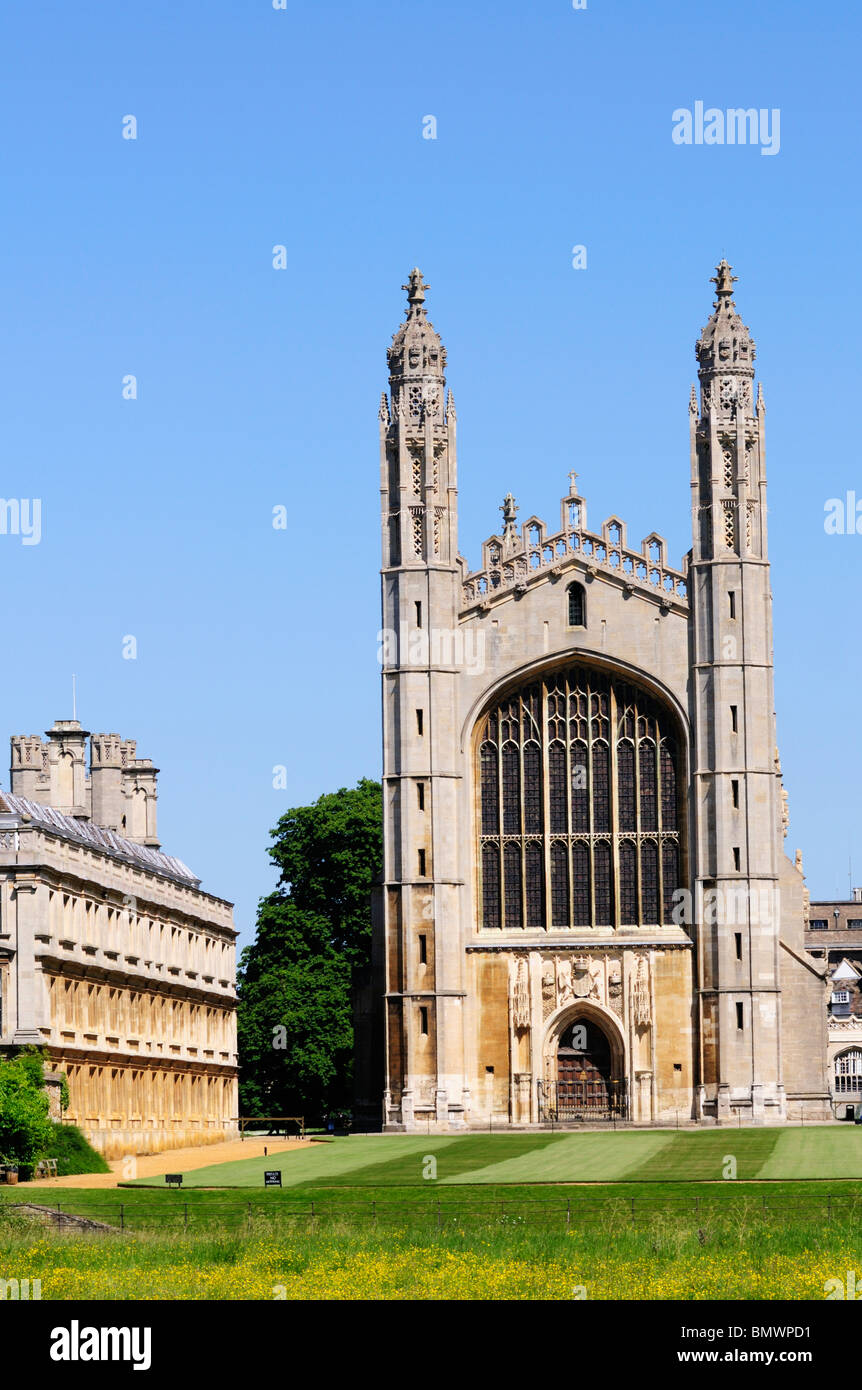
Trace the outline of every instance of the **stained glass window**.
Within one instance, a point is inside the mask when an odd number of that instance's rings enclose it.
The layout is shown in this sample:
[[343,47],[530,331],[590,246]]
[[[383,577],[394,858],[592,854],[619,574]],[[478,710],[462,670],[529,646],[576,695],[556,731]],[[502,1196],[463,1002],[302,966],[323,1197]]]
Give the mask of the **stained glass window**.
[[575,841],[572,850],[573,874],[573,926],[588,926],[592,920],[590,885],[590,857],[589,846],[583,841]]
[[641,741],[639,750],[640,772],[640,810],[641,830],[657,830],[656,781],[656,767],[655,746],[649,741]]
[[549,784],[549,802],[550,828],[552,832],[566,832],[568,828],[567,823],[567,807],[565,757],[565,747],[560,743],[553,743],[550,748],[548,754]]
[[677,829],[676,784],[676,774],[674,756],[675,745],[671,739],[663,738],[661,745],[661,795],[662,830],[673,830]]
[[618,800],[619,830],[624,831],[636,830],[636,808],[634,758],[634,744],[623,740],[618,746]]
[[572,831],[589,831],[589,790],[588,767],[588,749],[586,744],[578,741],[571,745],[571,797]]
[[641,865],[642,881],[641,886],[643,923],[651,925],[658,923],[658,856],[656,842],[647,839],[641,846]]
[[504,848],[504,878],[505,924],[507,929],[517,929],[523,926],[522,901],[521,850],[518,845],[509,843]]
[[[546,684],[535,684],[507,696],[484,715],[477,730],[482,927],[533,930],[597,927],[631,930],[672,921],[674,890],[679,886],[683,860],[684,807],[680,801],[680,742],[669,712],[634,684],[618,682],[587,667],[576,665],[551,673]],[[542,835],[552,837],[547,849]]]
[[598,926],[610,925],[612,921],[612,882],[610,845],[605,841],[597,841],[594,846],[595,921]]
[[571,583],[568,588],[568,626],[586,626],[586,597],[584,587],[577,583]]
[[483,912],[483,927],[490,929],[500,928],[500,886],[499,853],[497,846],[492,844],[484,844],[482,852],[483,885],[482,890]]
[[531,742],[525,745],[523,757],[524,795],[524,833],[536,833],[542,830],[542,793],[541,770],[541,753],[538,743]]
[[621,841],[619,848],[620,917],[621,925],[635,925],[638,920],[636,848],[632,841]]
[[532,928],[543,928],[545,923],[544,900],[544,869],[542,848],[539,842],[533,841],[527,844],[525,851],[525,862],[526,874],[525,878],[527,914],[527,927]]
[[552,926],[567,926],[569,914],[568,887],[568,850],[566,845],[556,841],[551,847],[551,880]]
[[511,741],[504,746],[502,756],[503,798],[503,829],[505,834],[518,834],[521,828],[520,763],[519,748]]
[[486,741],[481,748],[481,787],[482,833],[486,835],[499,834],[499,797],[497,751],[495,744]]
[[598,831],[608,831],[610,827],[610,804],[608,747],[603,743],[593,744],[592,759],[593,785],[593,806],[594,828]]
[[679,886],[679,855],[677,843],[665,839],[662,849],[663,883],[663,919],[665,924],[673,924],[674,900],[674,893]]

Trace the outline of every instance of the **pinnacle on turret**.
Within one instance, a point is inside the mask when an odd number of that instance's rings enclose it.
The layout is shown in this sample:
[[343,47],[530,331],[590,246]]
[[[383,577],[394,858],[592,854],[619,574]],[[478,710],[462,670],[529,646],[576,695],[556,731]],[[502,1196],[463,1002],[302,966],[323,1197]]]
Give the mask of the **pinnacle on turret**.
[[425,291],[431,287],[424,282],[422,274],[418,267],[414,267],[409,276],[406,284],[402,285],[402,289],[408,292],[408,319],[420,316],[425,317],[424,305]]
[[716,267],[716,274],[710,281],[716,285],[717,299],[714,304],[717,309],[723,300],[732,303],[733,291],[733,285],[739,278],[731,274],[732,268],[723,257]]
[[716,287],[716,296],[713,303],[713,312],[696,345],[700,382],[705,385],[713,376],[721,376],[725,404],[738,395],[727,382],[730,376],[753,379],[756,350],[749,330],[742,320],[733,299],[735,278],[728,262],[723,258],[716,267],[716,273],[710,280]]

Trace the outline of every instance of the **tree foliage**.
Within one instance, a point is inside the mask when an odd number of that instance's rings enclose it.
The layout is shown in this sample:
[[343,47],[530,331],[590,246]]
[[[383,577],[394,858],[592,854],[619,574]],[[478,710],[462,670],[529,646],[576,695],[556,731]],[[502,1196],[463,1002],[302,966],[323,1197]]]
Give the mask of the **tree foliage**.
[[0,1161],[29,1167],[41,1156],[50,1142],[52,1130],[49,1118],[49,1098],[44,1088],[42,1056],[37,1052],[27,1050],[12,1058],[0,1061]]
[[354,788],[323,795],[310,806],[292,808],[278,821],[269,854],[281,873],[276,891],[260,901],[255,942],[243,951],[238,972],[241,1112],[247,1115],[301,1114],[312,1119],[350,1104],[353,1039],[350,989],[353,971],[367,965],[370,957],[371,928],[370,893],[382,867],[382,808],[380,784],[364,778]]

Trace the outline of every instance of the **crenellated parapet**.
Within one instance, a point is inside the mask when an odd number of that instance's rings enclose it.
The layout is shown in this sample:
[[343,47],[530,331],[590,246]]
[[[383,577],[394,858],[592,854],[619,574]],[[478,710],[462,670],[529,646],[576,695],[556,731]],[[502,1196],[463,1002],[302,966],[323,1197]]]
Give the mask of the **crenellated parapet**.
[[570,492],[561,501],[560,528],[551,534],[545,522],[533,515],[517,527],[514,500],[509,494],[503,505],[504,526],[502,534],[489,537],[482,546],[482,568],[464,575],[462,591],[464,609],[487,603],[493,594],[511,591],[522,594],[530,585],[571,566],[584,569],[590,577],[600,574],[616,578],[628,592],[648,594],[667,605],[688,609],[687,566],[678,570],[667,564],[667,542],[655,532],[643,539],[640,550],[629,548],[625,523],[615,516],[605,520],[599,532],[588,530],[586,500],[576,491],[576,474],[571,474]]

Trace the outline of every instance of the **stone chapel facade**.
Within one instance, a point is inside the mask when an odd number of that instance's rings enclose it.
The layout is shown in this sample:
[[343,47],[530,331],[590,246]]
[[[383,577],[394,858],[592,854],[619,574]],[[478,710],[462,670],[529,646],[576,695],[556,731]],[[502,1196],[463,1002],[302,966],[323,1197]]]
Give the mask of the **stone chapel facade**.
[[407,315],[388,351],[390,389],[379,408],[382,530],[384,871],[375,911],[372,1005],[358,1070],[361,1105],[382,1107],[384,1129],[448,1129],[572,1119],[775,1123],[830,1118],[823,1022],[824,968],[804,950],[806,896],[801,869],[785,856],[786,809],[776,744],[763,396],[754,379],[755,345],[735,306],[732,271],[724,260],[717,268],[715,308],[696,346],[700,389],[689,402],[693,549],[675,569],[657,532],[634,548],[618,515],[591,530],[575,473],[554,527],[531,515],[518,526],[514,498],[504,499],[502,531],[484,541],[480,566],[472,570],[457,549],[456,409],[445,389],[446,350],[425,313],[425,285],[418,269],[409,276]]

